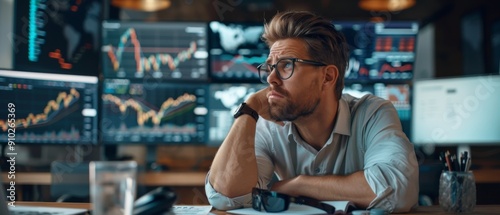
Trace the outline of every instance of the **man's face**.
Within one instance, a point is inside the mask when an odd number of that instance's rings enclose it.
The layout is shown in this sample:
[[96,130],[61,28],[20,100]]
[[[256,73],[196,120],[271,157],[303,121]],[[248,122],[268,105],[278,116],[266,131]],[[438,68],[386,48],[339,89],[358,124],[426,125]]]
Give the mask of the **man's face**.
[[[273,120],[280,121],[294,121],[300,117],[307,116],[313,113],[320,102],[321,92],[321,81],[324,74],[321,69],[322,67],[315,66],[308,64],[299,62],[295,62],[293,66],[293,74],[289,79],[281,80],[274,69],[268,78],[268,82],[272,90],[268,94],[268,101],[270,105],[270,114]],[[268,64],[275,64],[279,59],[288,58],[297,58],[311,60],[306,48],[305,42],[298,39],[286,39],[277,41],[271,46],[270,53],[268,60]]]

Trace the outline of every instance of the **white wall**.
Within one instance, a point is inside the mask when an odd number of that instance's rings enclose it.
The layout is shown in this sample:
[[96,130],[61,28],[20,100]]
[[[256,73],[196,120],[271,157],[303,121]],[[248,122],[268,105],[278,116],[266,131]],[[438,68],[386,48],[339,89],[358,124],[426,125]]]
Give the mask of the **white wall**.
[[14,2],[14,0],[0,0],[0,59],[0,68],[11,69],[12,67],[12,50],[13,28]]

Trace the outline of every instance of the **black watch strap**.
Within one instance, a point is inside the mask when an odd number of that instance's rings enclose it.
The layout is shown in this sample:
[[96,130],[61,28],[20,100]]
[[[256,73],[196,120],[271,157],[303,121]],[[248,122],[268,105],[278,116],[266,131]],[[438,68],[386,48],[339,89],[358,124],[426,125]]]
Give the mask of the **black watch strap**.
[[240,116],[244,114],[247,114],[251,116],[257,121],[259,117],[258,113],[250,107],[245,103],[242,103],[237,109],[234,114],[234,118],[238,118]]

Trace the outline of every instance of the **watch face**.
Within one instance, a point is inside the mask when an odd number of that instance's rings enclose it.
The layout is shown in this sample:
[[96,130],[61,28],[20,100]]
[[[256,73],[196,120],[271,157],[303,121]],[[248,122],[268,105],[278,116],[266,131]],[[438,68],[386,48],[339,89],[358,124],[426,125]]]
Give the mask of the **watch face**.
[[234,111],[234,115],[237,116],[240,114],[241,114],[240,111],[243,105],[243,104],[244,103],[240,104],[236,110]]

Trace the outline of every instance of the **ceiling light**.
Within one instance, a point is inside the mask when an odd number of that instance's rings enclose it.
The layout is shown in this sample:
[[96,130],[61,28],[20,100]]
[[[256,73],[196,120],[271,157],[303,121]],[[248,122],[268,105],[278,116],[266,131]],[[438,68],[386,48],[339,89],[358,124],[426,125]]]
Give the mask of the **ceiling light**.
[[116,7],[135,10],[151,12],[162,10],[167,8],[171,6],[171,1],[169,0],[112,0],[111,4]]
[[400,11],[411,7],[415,4],[415,0],[360,0],[359,3],[359,7],[365,10],[370,11]]

